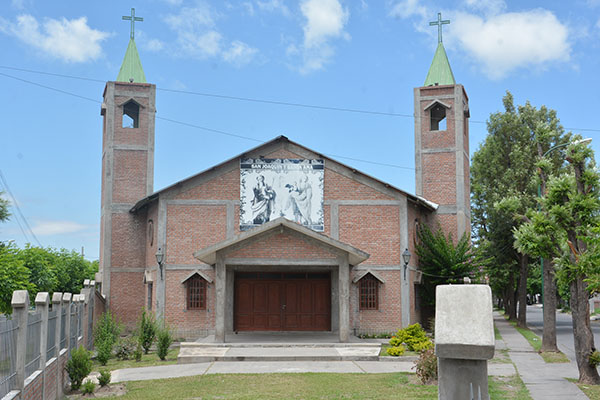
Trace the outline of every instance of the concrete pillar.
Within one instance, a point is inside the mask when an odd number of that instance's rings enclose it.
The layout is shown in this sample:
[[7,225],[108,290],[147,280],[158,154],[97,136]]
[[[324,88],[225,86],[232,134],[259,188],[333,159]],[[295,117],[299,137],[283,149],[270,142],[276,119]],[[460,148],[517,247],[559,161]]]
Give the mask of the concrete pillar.
[[13,292],[13,294],[11,303],[13,311],[13,319],[18,327],[17,333],[16,354],[16,389],[22,391],[24,387],[25,375],[26,352],[27,348],[28,308],[29,310],[29,295],[27,290],[18,290]]
[[57,398],[61,398],[63,393],[62,388],[62,377],[63,375],[60,369],[60,352],[61,348],[60,344],[61,336],[62,314],[62,292],[54,292],[52,298],[52,304],[53,310],[56,310],[57,315],[56,319],[55,342],[55,349],[57,368],[56,390],[56,394]]
[[495,344],[492,310],[491,289],[486,285],[441,285],[436,287],[435,352],[438,358],[438,398],[445,400],[455,400],[470,399],[472,393],[476,398],[489,399],[487,369],[487,360],[494,356]]
[[72,293],[64,293],[62,299],[62,308],[66,310],[65,332],[66,340],[65,347],[67,351],[67,356],[69,359],[71,350],[70,345],[70,338],[71,316],[71,311]]
[[349,314],[350,309],[349,302],[349,288],[350,284],[348,255],[347,254],[338,258],[339,267],[338,278],[338,295],[339,323],[339,342],[348,342],[350,329]]
[[42,371],[42,399],[46,399],[45,387],[46,375],[46,363],[48,344],[47,340],[48,336],[49,299],[49,294],[46,292],[38,292],[35,299],[36,310],[41,314],[40,341],[40,368]]
[[224,259],[221,255],[217,255],[217,258],[215,268],[215,292],[216,297],[215,312],[215,342],[219,342],[221,343],[225,342],[225,318],[226,296],[226,267]]
[[81,317],[82,319],[82,324],[83,346],[89,350],[88,341],[89,343],[89,336],[92,332],[89,332],[89,323],[88,325],[90,311],[89,302],[90,294],[90,290],[89,286],[83,289],[82,288],[83,305]]
[[87,324],[89,328],[90,332],[89,331],[88,341],[86,345],[89,351],[93,346],[93,325],[95,309],[95,303],[96,283],[93,279],[90,283],[90,292],[89,303],[88,308],[89,312]]

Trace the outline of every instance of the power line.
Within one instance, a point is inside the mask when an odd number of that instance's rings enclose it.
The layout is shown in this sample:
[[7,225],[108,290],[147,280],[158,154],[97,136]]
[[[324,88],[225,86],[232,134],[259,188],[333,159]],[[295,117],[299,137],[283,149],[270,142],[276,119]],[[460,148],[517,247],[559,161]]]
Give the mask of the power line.
[[10,189],[2,171],[0,169],[0,179],[9,194],[12,198],[14,207],[16,208],[24,224],[31,235],[35,240],[40,247],[44,247],[42,245],[34,233],[22,212],[15,197]]
[[[31,242],[31,241],[24,229],[21,223],[18,215],[15,215],[15,220],[17,223],[26,241],[27,242]],[[12,203],[14,204],[17,202],[13,199]],[[4,185],[1,186],[4,188]],[[1,180],[0,183],[1,185]]]
[[[258,139],[221,130],[211,128],[160,116],[156,115],[155,118],[161,120],[189,127],[223,135],[247,140],[260,143],[266,143],[266,142]],[[98,100],[83,96],[67,91],[50,86],[41,84],[25,79],[6,74],[0,72],[0,76],[4,76],[10,78],[26,83],[63,94],[75,97],[98,104],[102,104],[102,102]],[[337,155],[333,155],[326,153],[322,153],[325,155],[365,163],[402,169],[414,170],[414,168],[391,164],[378,162],[356,158]],[[150,116],[150,111],[146,113]]]
[[[341,107],[325,106],[312,104],[262,99],[249,97],[226,95],[204,92],[190,91],[162,88],[158,87],[157,90],[168,92],[208,97],[249,102],[295,107],[316,109],[341,112],[345,112],[385,116],[411,118],[415,118],[414,114],[398,113],[387,112]],[[92,78],[34,70],[1,65],[0,68],[18,71],[80,80],[103,83],[107,81]],[[590,128],[580,128],[564,127],[565,130],[574,131],[600,132],[600,129]],[[486,124],[486,121],[473,120],[470,118],[469,123]],[[453,119],[450,115],[447,120]]]

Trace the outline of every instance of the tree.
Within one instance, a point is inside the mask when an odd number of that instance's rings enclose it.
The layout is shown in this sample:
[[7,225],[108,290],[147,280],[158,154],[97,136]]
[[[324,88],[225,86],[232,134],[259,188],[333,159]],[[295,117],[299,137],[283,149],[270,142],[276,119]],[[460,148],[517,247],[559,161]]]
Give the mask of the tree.
[[0,246],[0,313],[9,314],[13,313],[11,303],[13,291],[18,290],[32,290],[34,286],[29,281],[29,270],[23,265],[23,261],[19,256],[19,249],[11,244]]
[[419,261],[419,268],[423,273],[423,279],[420,292],[423,305],[428,306],[435,306],[435,289],[437,285],[453,282],[462,281],[464,277],[472,276],[476,270],[470,244],[468,238],[465,233],[455,246],[450,233],[447,238],[440,227],[434,232],[426,225],[421,225],[417,233],[419,239],[416,247],[416,251]]
[[78,293],[83,286],[84,279],[93,279],[96,271],[97,273],[97,264],[92,263],[84,259],[83,256],[74,250],[61,249],[52,251],[55,257],[55,263],[53,266],[54,273],[57,279],[57,285],[55,291],[63,292]]
[[30,271],[29,280],[35,287],[34,292],[30,293],[33,297],[38,291],[47,292],[53,292],[57,286],[57,278],[53,267],[57,258],[51,249],[46,249],[38,247],[34,247],[28,244],[18,253],[25,267]]
[[[508,91],[503,99],[504,111],[491,114],[487,126],[489,133],[485,141],[474,155],[471,169],[473,235],[475,245],[481,250],[485,271],[490,280],[490,284],[498,297],[503,299],[503,305],[510,319],[517,319],[519,326],[526,326],[526,307],[528,274],[533,261],[528,254],[515,248],[513,230],[526,221],[523,217],[529,209],[534,208],[537,203],[537,177],[531,173],[536,170],[536,159],[534,155],[556,143],[561,143],[568,139],[556,116],[555,111],[542,107],[538,109],[527,103],[523,106],[515,107],[512,95]],[[553,154],[552,165],[556,168],[561,165],[559,154]],[[520,305],[518,315],[516,307],[517,303]],[[544,127],[543,133],[540,127]]]
[[595,349],[589,318],[589,294],[595,287],[600,259],[600,175],[594,168],[592,151],[582,143],[573,142],[568,148],[566,158],[571,167],[569,172],[551,176],[548,182],[547,192],[542,201],[542,210],[530,213],[532,217],[525,227],[519,231],[519,241],[521,246],[541,251],[552,244],[559,245],[558,256],[555,260],[559,268],[557,276],[569,285],[576,358],[579,371],[579,383],[600,384],[600,376],[595,367],[590,364],[590,356]]
[[9,201],[3,198],[4,192],[0,190],[0,222],[4,222],[4,221],[8,220],[11,214],[8,210],[9,205]]

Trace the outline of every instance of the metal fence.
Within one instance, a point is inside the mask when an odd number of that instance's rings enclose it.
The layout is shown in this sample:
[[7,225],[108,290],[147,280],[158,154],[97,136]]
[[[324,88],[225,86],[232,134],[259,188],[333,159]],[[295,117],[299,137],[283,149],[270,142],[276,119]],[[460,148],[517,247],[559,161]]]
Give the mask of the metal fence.
[[40,361],[40,351],[41,331],[42,315],[39,313],[34,313],[30,312],[28,318],[26,354],[25,365],[25,376],[28,377],[34,372],[39,369]]
[[61,319],[60,340],[60,347],[61,349],[66,347],[67,340],[67,336],[65,331],[66,329],[66,324],[67,310],[64,306],[62,309]]
[[4,397],[16,384],[16,335],[18,328],[16,322],[4,316],[0,315],[0,398]]
[[58,313],[56,309],[49,312],[48,317],[47,343],[47,351],[46,360],[50,360],[53,357],[57,356],[56,347],[56,335],[57,329]]
[[[52,297],[52,311],[50,307],[50,297],[48,293],[38,293],[36,299],[36,308],[30,311],[28,291],[23,290],[14,292],[12,301],[13,311],[11,316],[0,315],[0,400],[13,391],[21,391],[28,387],[28,393],[35,398],[42,398],[42,388],[47,387],[46,367],[56,368],[62,350],[63,357],[70,357],[71,350],[81,343],[85,346],[91,342],[94,306],[95,284],[88,281],[81,295],[72,295],[68,293],[55,293]],[[62,372],[58,370],[57,376],[50,378],[57,385],[56,396],[48,399],[62,398],[66,382],[62,379]],[[46,362],[53,359],[53,363]]]

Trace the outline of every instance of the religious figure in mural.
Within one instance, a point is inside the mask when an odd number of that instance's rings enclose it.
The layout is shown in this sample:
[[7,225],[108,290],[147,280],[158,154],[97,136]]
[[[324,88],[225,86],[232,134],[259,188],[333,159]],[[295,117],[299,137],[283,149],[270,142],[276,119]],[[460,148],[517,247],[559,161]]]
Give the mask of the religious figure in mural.
[[288,189],[290,193],[285,207],[286,211],[291,206],[295,221],[301,224],[310,225],[311,223],[311,213],[312,191],[312,187],[308,180],[308,175],[303,175],[299,180],[293,184],[287,184],[285,185]]
[[265,183],[265,179],[263,175],[259,175],[257,178],[257,183],[253,190],[254,196],[251,202],[251,207],[253,215],[253,224],[262,224],[269,221],[275,201],[276,193],[273,188]]

